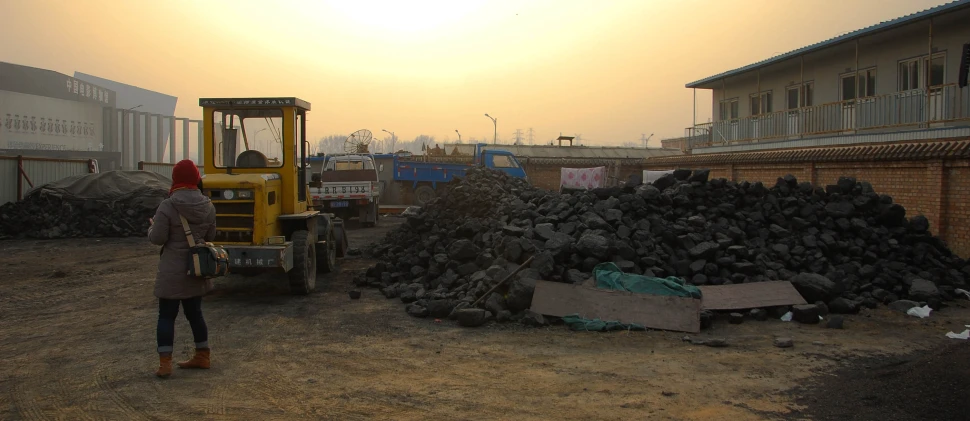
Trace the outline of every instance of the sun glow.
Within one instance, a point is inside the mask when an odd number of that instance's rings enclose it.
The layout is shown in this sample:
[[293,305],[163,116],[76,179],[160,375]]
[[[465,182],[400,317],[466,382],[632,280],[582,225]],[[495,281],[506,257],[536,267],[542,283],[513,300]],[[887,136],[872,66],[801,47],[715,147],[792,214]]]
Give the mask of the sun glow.
[[319,3],[317,7],[325,9],[334,14],[349,27],[356,27],[368,32],[374,31],[393,36],[397,36],[409,34],[416,35],[432,32],[439,32],[450,27],[459,27],[463,19],[472,18],[470,15],[481,10],[485,5],[485,1],[475,0],[446,1],[442,0],[414,0],[404,1],[382,0],[359,0],[355,1],[336,1]]

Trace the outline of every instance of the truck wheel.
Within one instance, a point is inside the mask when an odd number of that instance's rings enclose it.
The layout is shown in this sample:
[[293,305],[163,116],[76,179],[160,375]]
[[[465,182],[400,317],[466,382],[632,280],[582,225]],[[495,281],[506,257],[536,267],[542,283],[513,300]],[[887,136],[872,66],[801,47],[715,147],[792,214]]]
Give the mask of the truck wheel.
[[364,227],[374,227],[377,225],[378,211],[378,206],[376,202],[369,204],[368,209],[365,213],[366,215],[373,211],[374,217],[374,221],[370,221],[364,222],[362,217],[361,220],[361,225]]
[[343,220],[334,223],[333,230],[333,234],[335,238],[336,256],[341,258],[345,257],[346,253],[347,245],[347,241],[346,230],[344,229]]
[[423,207],[429,202],[434,199],[436,195],[434,189],[427,185],[423,185],[415,189],[414,193],[415,201],[418,205]]
[[328,273],[333,272],[336,268],[336,253],[337,245],[334,234],[334,230],[330,229],[326,239],[326,247],[317,249],[316,259],[317,261],[317,268],[319,273]]
[[307,295],[315,289],[316,273],[316,265],[315,242],[309,240],[309,232],[306,230],[301,230],[293,233],[292,237],[293,249],[293,267],[288,273],[289,282],[291,293],[298,295]]

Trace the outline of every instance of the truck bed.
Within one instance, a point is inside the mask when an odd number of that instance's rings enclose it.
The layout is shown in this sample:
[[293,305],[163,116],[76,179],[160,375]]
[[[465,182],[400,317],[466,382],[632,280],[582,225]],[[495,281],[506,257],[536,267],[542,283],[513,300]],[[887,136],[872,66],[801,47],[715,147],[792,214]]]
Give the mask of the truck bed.
[[423,162],[408,161],[404,162],[399,162],[395,170],[395,180],[408,181],[439,182],[450,182],[455,176],[464,177],[466,172],[472,165],[441,163],[433,163]]

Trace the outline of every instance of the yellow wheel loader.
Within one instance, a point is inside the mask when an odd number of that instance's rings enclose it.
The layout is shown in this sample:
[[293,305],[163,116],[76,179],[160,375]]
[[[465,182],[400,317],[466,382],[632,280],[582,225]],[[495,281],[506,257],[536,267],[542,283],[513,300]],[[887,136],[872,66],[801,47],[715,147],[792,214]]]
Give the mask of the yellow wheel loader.
[[343,221],[328,214],[314,210],[309,190],[307,158],[309,154],[306,138],[306,116],[311,104],[295,97],[275,97],[271,98],[201,98],[198,103],[203,109],[203,151],[204,161],[203,192],[213,201],[217,216],[217,236],[214,242],[229,251],[231,273],[251,274],[270,272],[285,274],[292,293],[304,295],[315,290],[317,273],[329,273],[337,269],[337,256],[342,257],[347,246]]

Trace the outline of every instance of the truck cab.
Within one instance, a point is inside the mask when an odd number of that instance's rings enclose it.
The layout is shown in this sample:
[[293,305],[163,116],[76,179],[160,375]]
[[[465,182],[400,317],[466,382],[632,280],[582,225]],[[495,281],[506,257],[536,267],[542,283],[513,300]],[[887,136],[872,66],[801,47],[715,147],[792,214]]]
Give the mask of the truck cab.
[[311,191],[314,207],[318,210],[332,213],[344,219],[358,217],[361,226],[376,226],[379,215],[379,203],[381,192],[379,174],[372,155],[363,153],[356,154],[337,154],[327,156],[320,171],[312,175]]
[[476,164],[504,172],[513,177],[518,178],[522,178],[528,180],[527,174],[518,160],[513,153],[502,150],[483,149],[476,154]]

